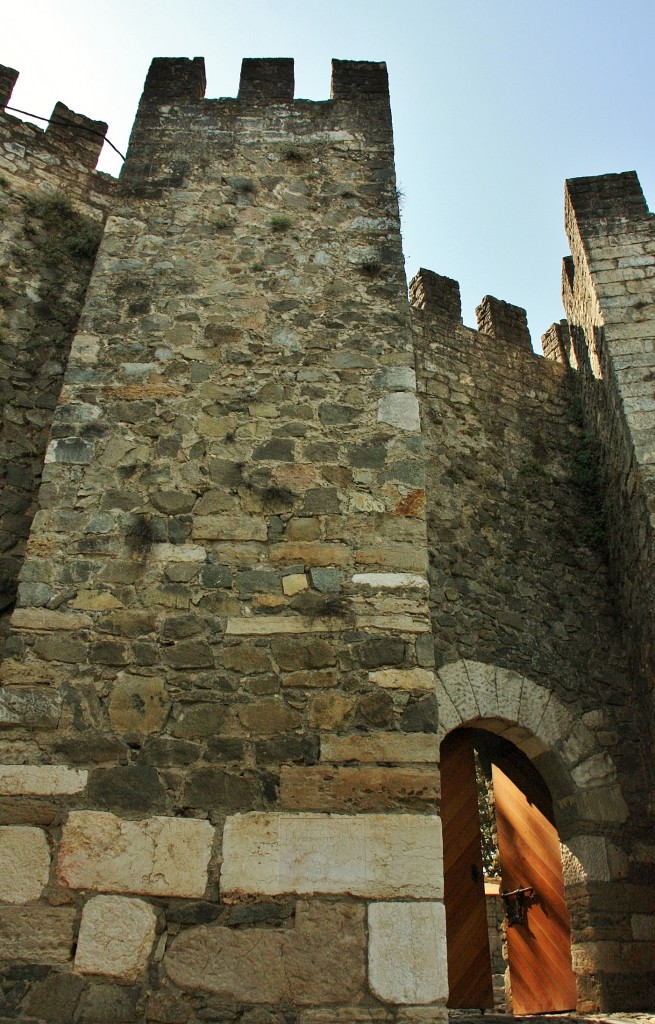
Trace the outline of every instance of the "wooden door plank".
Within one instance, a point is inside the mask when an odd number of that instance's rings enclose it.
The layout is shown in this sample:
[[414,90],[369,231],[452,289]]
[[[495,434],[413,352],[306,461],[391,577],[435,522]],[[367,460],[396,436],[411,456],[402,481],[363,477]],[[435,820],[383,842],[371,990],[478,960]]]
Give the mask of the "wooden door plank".
[[441,746],[442,823],[444,847],[444,897],[446,914],[449,990],[448,1006],[454,1008],[493,1008],[493,991],[487,925],[473,746],[470,734],[463,730],[449,734]]
[[526,784],[526,774],[503,764],[529,791],[529,798],[494,760],[493,779],[503,889],[507,891],[524,886],[534,886],[538,899],[527,907],[523,923],[506,928],[514,1014],[525,1014],[574,1010],[576,1002],[576,986],[571,964],[569,915],[565,899],[558,836],[554,825],[550,819],[548,794],[534,794],[538,785],[533,776]]

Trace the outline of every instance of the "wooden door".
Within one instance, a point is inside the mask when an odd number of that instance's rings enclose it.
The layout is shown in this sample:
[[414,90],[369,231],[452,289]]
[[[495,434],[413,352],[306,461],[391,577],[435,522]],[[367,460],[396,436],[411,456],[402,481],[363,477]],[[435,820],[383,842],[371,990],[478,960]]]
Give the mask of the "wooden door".
[[522,922],[507,926],[507,941],[514,1014],[529,1014],[570,1010],[576,1007],[576,986],[571,963],[570,918],[565,900],[558,835],[553,820],[549,793],[543,782],[529,763],[522,765],[519,759],[493,758],[493,784],[503,891],[509,892],[526,887],[534,886],[535,898],[529,899],[524,909]]
[[459,730],[448,735],[441,746],[441,810],[444,846],[444,894],[446,918],[449,996],[447,1006],[455,1008],[493,1008],[493,992],[485,901],[473,743],[469,731]]

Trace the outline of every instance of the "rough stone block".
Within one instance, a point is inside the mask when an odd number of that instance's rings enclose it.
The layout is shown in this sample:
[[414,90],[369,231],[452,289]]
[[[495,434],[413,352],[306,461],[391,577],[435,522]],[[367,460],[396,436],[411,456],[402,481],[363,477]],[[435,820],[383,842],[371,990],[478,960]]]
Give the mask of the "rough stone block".
[[364,907],[352,904],[328,904],[315,902],[297,904],[295,929],[236,929],[210,925],[188,930],[175,939],[163,962],[173,983],[186,990],[212,992],[226,999],[250,1003],[343,1004],[363,998],[365,987],[365,952]]
[[56,875],[62,884],[74,889],[87,889],[118,893],[136,893],[159,896],[203,897],[207,884],[207,870],[214,833],[209,822],[196,819],[176,819],[159,816],[136,821],[124,821],[109,813],[90,811],[72,811],[63,829]]
[[120,673],[114,685],[108,705],[109,717],[113,727],[117,732],[122,734],[135,732],[141,734],[149,734],[159,730],[166,716],[169,706],[163,680],[155,677],[132,676]]
[[326,735],[321,738],[321,760],[330,762],[397,763],[439,763],[439,743],[436,736],[418,733],[414,734],[373,732],[368,734],[347,736]]
[[384,688],[412,691],[416,690],[433,692],[435,688],[435,676],[433,672],[425,669],[415,668],[411,669],[387,669],[369,673],[369,681]]
[[373,589],[405,589],[409,588],[428,589],[428,581],[426,577],[418,573],[386,572],[388,573],[362,573],[353,575],[352,582],[355,586],[369,587]]
[[87,902],[83,911],[75,959],[75,969],[81,973],[102,975],[133,982],[146,967],[155,937],[157,914],[151,905],[142,900],[116,896],[97,896]]
[[254,812],[227,818],[224,831],[221,890],[224,897],[249,894],[316,893],[348,894],[376,899],[395,898],[437,899],[442,896],[442,854],[441,825],[439,817],[395,814],[340,815]]
[[74,769],[59,765],[0,765],[0,794],[19,796],[43,796],[70,795],[83,791],[87,783],[88,771],[84,769]]
[[77,631],[92,625],[92,619],[87,615],[80,613],[52,611],[40,608],[18,608],[13,613],[11,623],[14,628],[21,628],[42,631],[56,630]]
[[340,632],[343,628],[343,620],[336,618],[322,618],[312,619],[300,616],[271,615],[247,616],[239,618],[227,618],[226,635],[261,635],[319,633]]
[[572,885],[590,880],[597,881],[609,881],[611,877],[608,858],[607,844],[605,838],[601,836],[583,836],[571,836],[566,842],[561,844],[562,866],[565,884]]
[[605,786],[611,783],[615,783],[617,779],[616,767],[610,755],[606,752],[600,752],[594,754],[572,769],[571,774],[577,785],[584,789]]
[[0,729],[18,726],[34,729],[49,729],[57,726],[61,716],[62,699],[58,692],[49,692],[44,687],[5,686],[0,689]]
[[377,418],[379,422],[383,422],[406,431],[420,431],[420,421],[418,400],[414,392],[392,392],[379,400]]
[[75,908],[63,907],[29,906],[31,907],[0,907],[0,960],[13,964],[27,963],[34,964],[59,964],[68,963],[72,958],[72,950],[76,912]]
[[445,1001],[448,993],[444,904],[435,902],[413,903],[373,903],[368,909],[369,941],[369,981],[372,992],[384,1001],[399,1004],[425,1004]]
[[298,767],[282,766],[280,780],[280,804],[286,810],[321,811],[379,811],[402,808],[433,809],[440,796],[437,772],[406,768],[378,767]]
[[23,904],[39,898],[48,882],[50,866],[50,854],[45,832],[38,828],[26,826],[0,827],[0,901],[16,904]]

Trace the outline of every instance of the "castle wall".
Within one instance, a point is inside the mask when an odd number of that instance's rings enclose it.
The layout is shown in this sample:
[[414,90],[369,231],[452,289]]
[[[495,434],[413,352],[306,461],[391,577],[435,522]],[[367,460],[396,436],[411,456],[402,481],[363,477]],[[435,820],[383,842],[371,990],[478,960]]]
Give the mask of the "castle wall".
[[[166,59],[152,62],[119,186],[93,171],[99,143],[6,119],[5,178],[3,350],[12,367],[5,428],[7,556],[17,570],[40,471],[44,472],[0,677],[0,1013],[23,1021],[289,1024],[432,1024],[444,1021],[447,991],[438,764],[442,737],[462,724],[476,724],[511,741],[532,759],[551,790],[560,834],[580,1010],[646,1007],[653,991],[653,856],[644,695],[649,646],[648,422],[650,348],[642,328],[647,253],[620,252],[631,266],[588,266],[595,245],[646,245],[650,222],[639,206],[633,242],[614,234],[616,208],[599,226],[574,194],[580,242],[568,267],[570,322],[550,329],[544,360],[532,354],[525,311],[489,296],[480,303],[477,332],[462,326],[458,285],[424,270],[405,290],[385,66],[334,61],[331,101],[295,101],[292,60],[244,60],[238,99],[205,100],[203,61]],[[602,361],[610,329],[603,302],[626,315],[630,364]],[[101,224],[112,202],[93,272],[90,223]],[[628,526],[625,550],[619,542],[619,518],[602,512],[615,501]],[[600,294],[609,268],[615,290]]]
[[[642,720],[624,647],[620,614],[609,577],[596,448],[583,429],[575,375],[565,367],[532,353],[523,312],[488,296],[477,310],[482,333],[462,326],[457,283],[422,270],[410,287],[416,335],[419,393],[426,446],[430,597],[435,642],[440,731],[478,718],[525,749],[551,787],[561,841],[572,850],[603,850],[604,870],[566,871],[567,895],[571,911],[574,968],[578,971],[579,1007],[646,1005],[653,982],[650,965],[652,946],[642,941],[641,913],[654,897],[642,860],[651,840],[649,769],[642,740]],[[624,942],[621,956],[630,967],[608,966],[608,928]],[[559,724],[548,737],[545,719],[556,711]],[[491,683],[485,684],[485,666],[491,669]]]
[[[146,85],[117,198],[105,230],[67,370],[5,660],[1,702],[7,843],[18,843],[28,826],[36,867],[27,894],[17,886],[0,912],[0,957],[41,968],[24,974],[28,1013],[73,989],[82,1016],[103,1000],[113,1013],[159,1021],[229,1019],[255,1004],[252,1020],[283,1021],[292,1008],[301,1020],[442,1020],[446,989],[435,705],[429,614],[422,444],[399,230],[385,66],[335,61],[331,102],[294,101],[292,61],[245,61],[238,100],[205,101],[202,61],[154,61]],[[37,950],[29,926],[37,911],[41,937]]]
[[18,73],[0,67],[0,365],[2,412],[0,434],[0,642],[3,646],[8,617],[16,597],[17,580],[32,519],[36,510],[36,498],[47,442],[71,344],[113,189],[113,179],[94,171],[107,126],[76,114],[58,102],[45,132],[5,111]]
[[636,698],[640,701],[644,720],[652,725],[642,733],[647,751],[652,750],[654,665],[653,623],[655,615],[653,512],[655,505],[655,473],[653,469],[655,429],[653,386],[655,308],[651,287],[655,272],[655,218],[649,213],[636,174],[628,173],[567,181],[566,224],[572,255],[564,261],[563,298],[571,333],[570,363],[576,368],[586,428],[600,447],[604,516],[606,521],[612,571],[620,603]]

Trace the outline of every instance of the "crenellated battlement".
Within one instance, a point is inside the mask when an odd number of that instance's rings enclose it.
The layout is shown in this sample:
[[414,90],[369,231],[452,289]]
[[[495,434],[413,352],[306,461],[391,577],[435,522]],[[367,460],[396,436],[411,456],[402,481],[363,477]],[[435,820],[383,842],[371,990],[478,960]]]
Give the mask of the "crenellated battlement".
[[0,65],[0,108],[4,109],[8,105],[12,95],[15,84],[19,76],[19,72],[14,69]]
[[409,284],[409,299],[412,307],[423,310],[433,315],[461,324],[462,320],[460,288],[457,281],[437,274],[432,271],[421,268]]
[[36,156],[36,149],[40,146],[65,161],[77,161],[89,170],[95,170],[106,135],[108,124],[75,112],[61,102],[56,102],[45,130],[17,118],[12,111],[6,111],[18,76],[18,71],[0,65],[0,115],[3,135],[8,136],[15,146],[27,145],[32,156]]
[[[192,103],[205,99],[206,79],[204,58],[157,58],[152,61],[144,86],[142,103]],[[242,103],[278,103],[293,102],[295,97],[294,58],[243,58],[237,100]],[[331,100],[373,100],[388,99],[389,95],[387,68],[385,62],[346,61],[332,60]]]

